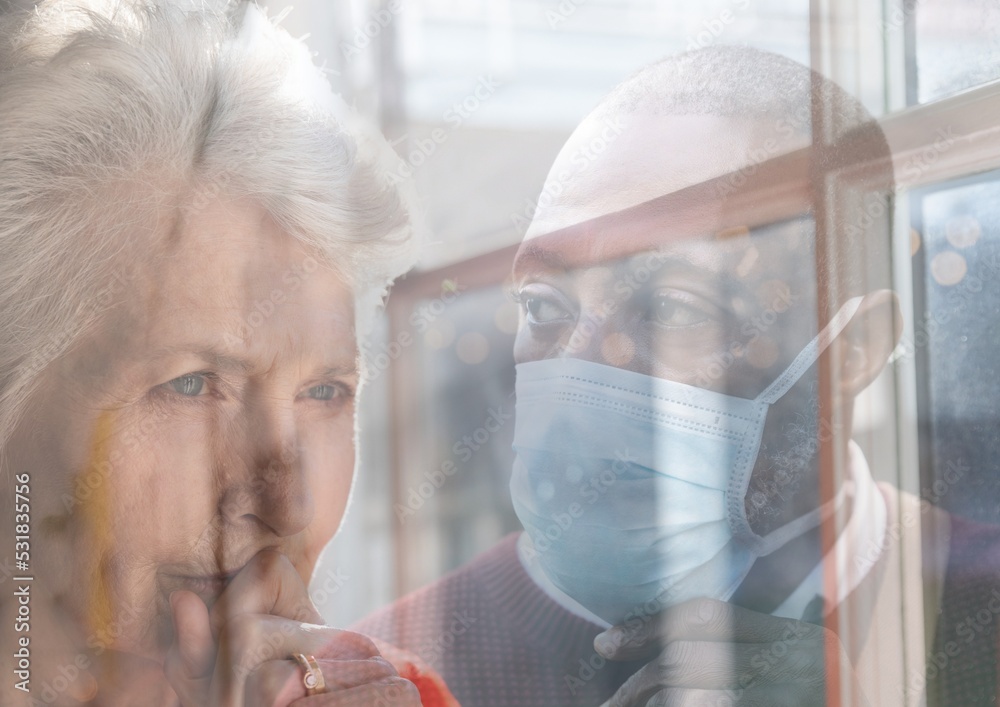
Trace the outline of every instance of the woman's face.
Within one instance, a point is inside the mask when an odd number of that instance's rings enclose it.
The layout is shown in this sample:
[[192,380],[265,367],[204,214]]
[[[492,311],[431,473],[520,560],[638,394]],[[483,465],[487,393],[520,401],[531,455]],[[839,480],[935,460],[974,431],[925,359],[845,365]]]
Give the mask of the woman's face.
[[170,638],[169,593],[182,587],[197,592],[210,606],[232,576],[263,548],[275,548],[287,556],[307,583],[318,556],[339,525],[349,494],[353,471],[353,398],[357,383],[352,294],[345,284],[273,223],[264,211],[247,202],[216,202],[189,217],[131,282],[125,304],[114,311],[110,322],[46,372],[42,386],[9,448],[18,473],[31,473],[35,508],[34,564],[67,621],[81,630],[74,638],[92,648],[124,650],[158,659]]

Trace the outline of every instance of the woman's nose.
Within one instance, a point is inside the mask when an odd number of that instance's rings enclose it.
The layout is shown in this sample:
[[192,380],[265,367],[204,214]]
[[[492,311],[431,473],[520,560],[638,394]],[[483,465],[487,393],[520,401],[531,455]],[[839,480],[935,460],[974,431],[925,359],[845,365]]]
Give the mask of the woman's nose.
[[314,513],[314,501],[308,481],[292,402],[284,403],[259,397],[247,405],[241,452],[237,454],[243,468],[239,480],[235,480],[229,493],[238,496],[228,509],[229,520],[235,520],[239,517],[253,517],[279,537],[291,536],[305,529],[311,521]]

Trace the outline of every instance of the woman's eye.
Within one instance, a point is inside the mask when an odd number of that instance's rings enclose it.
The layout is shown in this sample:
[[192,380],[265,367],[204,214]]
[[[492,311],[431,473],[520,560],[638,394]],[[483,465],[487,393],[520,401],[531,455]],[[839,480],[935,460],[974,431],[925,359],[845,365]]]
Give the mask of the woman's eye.
[[709,315],[696,307],[668,294],[657,294],[653,299],[651,316],[658,324],[669,327],[685,327],[699,324],[709,319]]
[[205,376],[198,374],[188,374],[174,379],[164,384],[178,394],[188,397],[196,397],[202,395],[207,392],[206,380]]
[[339,395],[340,391],[336,386],[328,384],[320,384],[312,387],[308,389],[306,396],[312,399],[323,401],[328,401],[333,399]]

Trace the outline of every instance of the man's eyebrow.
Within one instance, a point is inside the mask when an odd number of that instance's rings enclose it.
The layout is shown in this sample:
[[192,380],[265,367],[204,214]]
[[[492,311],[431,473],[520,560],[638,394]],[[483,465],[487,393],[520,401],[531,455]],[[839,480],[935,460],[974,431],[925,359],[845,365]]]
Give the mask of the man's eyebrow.
[[547,249],[538,243],[529,241],[523,244],[516,254],[512,270],[516,273],[531,267],[539,267],[551,270],[565,271],[570,269],[568,262],[558,251]]
[[650,251],[640,256],[632,256],[631,260],[638,260],[640,265],[648,258],[654,259],[659,265],[652,278],[655,282],[656,275],[669,276],[676,273],[687,273],[694,272],[715,283],[720,294],[728,296],[747,294],[749,291],[745,282],[728,269],[717,270],[709,267],[687,254],[683,253],[660,251]]
[[516,276],[534,268],[566,272],[585,269],[601,265],[629,269],[655,263],[653,277],[685,272],[697,272],[715,281],[720,294],[730,295],[744,295],[748,292],[746,284],[727,269],[717,270],[707,266],[691,255],[672,249],[652,249],[607,261],[583,264],[570,262],[561,251],[548,248],[537,242],[525,242],[517,253],[513,267],[513,274]]

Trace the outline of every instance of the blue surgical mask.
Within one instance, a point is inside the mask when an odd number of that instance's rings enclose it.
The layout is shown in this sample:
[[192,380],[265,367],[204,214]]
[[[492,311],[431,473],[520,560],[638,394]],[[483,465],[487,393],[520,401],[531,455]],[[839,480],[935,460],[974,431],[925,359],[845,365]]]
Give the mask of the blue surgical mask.
[[755,399],[745,399],[579,359],[561,357],[517,365],[514,449],[517,455],[510,484],[514,508],[531,540],[540,565],[554,585],[598,616],[614,625],[631,613],[649,613],[698,596],[729,600],[756,560],[817,526],[831,508],[829,503],[761,537],[751,529],[744,501],[757,456],[768,408],[793,386],[857,312],[861,299],[851,299],[769,387]]

